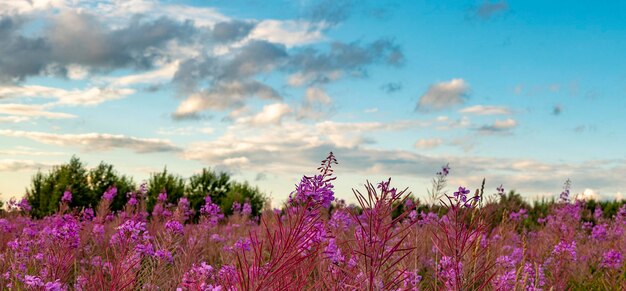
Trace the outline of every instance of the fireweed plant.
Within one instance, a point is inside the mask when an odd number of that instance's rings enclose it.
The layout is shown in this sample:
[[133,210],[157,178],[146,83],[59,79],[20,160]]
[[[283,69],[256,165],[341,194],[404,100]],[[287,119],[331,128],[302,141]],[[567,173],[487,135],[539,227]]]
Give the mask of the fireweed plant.
[[[31,218],[32,209],[26,199],[8,201],[6,210],[0,212],[0,285],[3,290],[515,290],[625,290],[626,208],[621,202],[581,201],[571,194],[571,181],[567,181],[555,200],[530,206],[513,192],[506,193],[503,184],[493,189],[494,195],[485,200],[484,181],[477,191],[458,185],[446,190],[451,169],[447,164],[437,172],[429,193],[431,204],[422,204],[405,189],[401,191],[393,187],[390,179],[377,183],[366,182],[363,190],[353,190],[357,204],[349,206],[344,200],[335,200],[333,167],[338,163],[331,152],[322,162],[315,175],[303,176],[281,209],[271,209],[267,204],[259,216],[253,216],[250,204],[244,201],[233,203],[232,215],[226,216],[208,192],[198,213],[194,213],[190,200],[184,196],[173,204],[164,190],[158,197],[151,212],[147,211],[147,188],[145,183],[135,192],[121,193],[114,187],[107,188],[96,208],[72,208],[73,194],[70,188],[59,193],[58,212],[41,219]],[[111,203],[119,195],[126,195],[128,201],[123,210],[111,212]]]

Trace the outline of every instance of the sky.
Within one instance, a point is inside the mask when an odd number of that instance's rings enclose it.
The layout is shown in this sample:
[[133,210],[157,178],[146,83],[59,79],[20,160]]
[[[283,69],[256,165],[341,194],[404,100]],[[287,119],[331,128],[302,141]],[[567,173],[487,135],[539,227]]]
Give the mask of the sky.
[[514,189],[529,200],[556,197],[569,177],[573,193],[600,199],[623,198],[626,172],[626,4],[622,1],[497,1],[429,1],[275,0],[154,1],[0,0],[0,200],[23,196],[33,174],[66,162],[75,154],[93,168],[103,160],[140,182],[164,167],[187,178],[205,167],[231,173],[236,180],[258,185],[276,204],[284,201],[302,176],[314,174],[320,161],[332,150],[340,163],[335,168],[337,198],[353,201],[352,189],[362,190],[366,180],[374,183],[392,177],[392,184],[424,199],[434,174],[446,163],[451,167],[448,192],[460,186],[477,188],[485,177],[487,194],[502,184],[507,191]]

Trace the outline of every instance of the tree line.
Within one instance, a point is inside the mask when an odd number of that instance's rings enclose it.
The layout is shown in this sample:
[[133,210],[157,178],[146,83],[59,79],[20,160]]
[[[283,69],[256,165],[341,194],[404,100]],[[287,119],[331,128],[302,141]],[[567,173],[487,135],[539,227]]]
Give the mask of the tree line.
[[[42,217],[55,213],[59,208],[62,196],[65,191],[70,191],[72,195],[72,200],[69,205],[72,209],[80,209],[97,206],[103,193],[111,187],[117,187],[117,194],[110,205],[113,211],[121,210],[129,199],[127,193],[139,190],[136,183],[131,177],[119,173],[113,165],[102,162],[95,167],[90,169],[78,157],[73,156],[68,163],[56,166],[47,172],[38,171],[32,178],[26,196],[29,203],[32,207],[31,214],[35,217]],[[148,212],[152,210],[157,201],[158,195],[163,192],[167,193],[167,202],[176,204],[179,198],[186,197],[197,214],[207,195],[211,197],[212,202],[220,206],[224,214],[228,215],[232,213],[232,206],[234,202],[242,203],[247,202],[252,206],[252,215],[258,215],[262,209],[267,199],[265,195],[256,187],[252,186],[246,182],[233,181],[228,173],[214,171],[209,168],[203,168],[201,172],[197,173],[186,179],[179,175],[170,172],[165,168],[160,172],[152,173],[146,183]]]

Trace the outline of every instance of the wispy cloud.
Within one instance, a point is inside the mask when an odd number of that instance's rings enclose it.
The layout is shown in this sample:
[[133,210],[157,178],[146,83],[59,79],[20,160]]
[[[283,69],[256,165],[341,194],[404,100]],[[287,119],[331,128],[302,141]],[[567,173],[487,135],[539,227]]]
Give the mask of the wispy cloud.
[[0,172],[10,172],[31,171],[35,171],[41,169],[45,169],[52,168],[53,164],[46,163],[42,163],[31,160],[26,160],[4,159],[0,159]]
[[414,146],[418,149],[428,149],[435,148],[443,144],[443,140],[439,138],[433,138],[429,139],[421,139],[416,142]]
[[85,89],[74,89],[70,90],[52,87],[33,85],[27,85],[23,86],[0,86],[0,99],[28,97],[33,98],[50,98],[58,100],[51,105],[89,106],[97,105],[104,102],[121,99],[136,92],[135,90],[126,88],[104,88],[92,87]]
[[436,83],[430,86],[426,92],[421,96],[416,106],[416,110],[421,111],[435,111],[447,109],[457,105],[463,104],[469,92],[469,85],[464,79],[451,79],[453,80]]
[[501,120],[497,120],[492,124],[484,125],[477,129],[481,132],[487,134],[494,133],[508,133],[518,125],[516,121],[514,119],[508,118],[510,119]]
[[137,153],[176,152],[182,150],[169,141],[151,138],[139,138],[120,135],[97,133],[75,134],[59,134],[31,131],[0,130],[0,136],[20,138],[27,138],[45,144],[68,147],[78,147],[84,150],[95,151],[107,151],[118,148],[131,150]]
[[475,12],[477,16],[483,19],[487,19],[491,18],[508,10],[509,6],[505,0],[501,0],[497,2],[490,2],[490,0],[486,0],[475,8]]
[[478,115],[506,115],[511,114],[511,110],[507,107],[503,106],[490,106],[480,105],[477,105],[468,107],[460,110],[459,112],[462,113]]
[[25,121],[29,118],[36,118],[59,119],[69,119],[76,118],[78,116],[66,113],[56,112],[47,111],[45,107],[41,105],[37,105],[17,104],[9,103],[7,104],[0,104],[0,114],[5,114],[20,117],[26,117]]

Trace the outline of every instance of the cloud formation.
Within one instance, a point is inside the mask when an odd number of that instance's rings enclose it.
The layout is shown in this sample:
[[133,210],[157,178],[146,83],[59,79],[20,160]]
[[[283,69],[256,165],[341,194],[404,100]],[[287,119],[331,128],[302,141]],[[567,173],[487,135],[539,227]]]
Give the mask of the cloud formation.
[[476,8],[475,12],[477,16],[483,19],[487,19],[491,18],[508,10],[509,6],[505,0],[501,0],[497,2],[490,2],[490,0],[486,0]]
[[118,135],[97,133],[75,134],[58,134],[30,131],[8,130],[0,130],[0,136],[20,138],[26,138],[40,143],[59,146],[70,147],[77,147],[81,148],[85,151],[109,151],[113,149],[128,149],[140,154],[147,153],[170,152],[177,152],[182,150],[169,141],[151,138],[140,138]]
[[493,124],[489,124],[481,126],[478,130],[479,131],[483,133],[489,134],[492,133],[507,133],[517,126],[517,122],[513,119],[509,118],[508,119],[502,120],[496,120]]
[[450,108],[464,103],[466,98],[469,93],[469,84],[464,80],[459,78],[433,84],[432,84],[424,94],[420,98],[415,109],[418,111],[438,111]]
[[496,106],[477,105],[473,106],[467,107],[458,111],[462,113],[477,115],[508,115],[512,113],[510,109],[504,106]]

